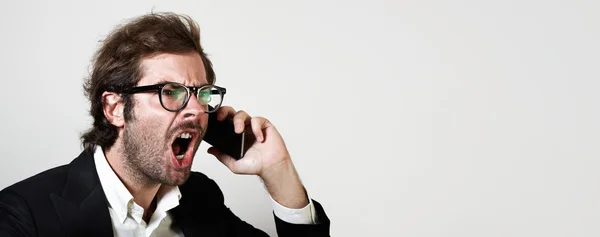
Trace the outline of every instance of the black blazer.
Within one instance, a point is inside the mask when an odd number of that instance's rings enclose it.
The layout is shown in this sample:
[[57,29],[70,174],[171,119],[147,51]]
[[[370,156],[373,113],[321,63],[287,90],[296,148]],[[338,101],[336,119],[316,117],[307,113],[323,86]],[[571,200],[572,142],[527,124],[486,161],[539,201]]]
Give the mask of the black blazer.
[[[108,203],[98,177],[91,152],[84,151],[69,164],[48,170],[10,186],[0,192],[0,236],[113,236],[113,230],[108,207]],[[268,236],[266,233],[253,227],[236,216],[224,204],[224,198],[220,189],[215,182],[203,174],[196,172],[192,172],[191,176],[180,188],[182,195],[179,206],[170,211],[173,217],[173,223],[181,228],[185,236],[219,237],[248,236]],[[280,237],[305,236],[329,236],[329,220],[320,204],[313,200],[316,209],[320,224],[310,225],[300,225],[287,223],[274,216],[277,232]]]

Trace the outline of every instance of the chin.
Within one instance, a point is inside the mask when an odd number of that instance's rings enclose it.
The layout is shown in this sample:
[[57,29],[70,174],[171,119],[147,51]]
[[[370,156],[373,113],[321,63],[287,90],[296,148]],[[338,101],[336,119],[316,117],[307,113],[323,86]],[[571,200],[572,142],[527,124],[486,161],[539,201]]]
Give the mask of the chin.
[[185,183],[189,177],[191,172],[191,169],[187,169],[183,170],[176,170],[178,171],[172,170],[172,171],[169,178],[169,182],[166,184],[173,186],[179,186]]

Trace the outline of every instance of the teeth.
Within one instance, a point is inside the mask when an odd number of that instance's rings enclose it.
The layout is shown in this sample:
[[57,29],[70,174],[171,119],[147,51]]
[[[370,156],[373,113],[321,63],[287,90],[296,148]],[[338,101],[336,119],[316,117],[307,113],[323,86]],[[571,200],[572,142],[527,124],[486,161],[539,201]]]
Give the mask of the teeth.
[[183,159],[184,158],[184,154],[180,155],[178,155],[175,157],[179,160]]
[[179,135],[178,138],[187,139],[189,139],[193,136],[189,133],[183,133]]

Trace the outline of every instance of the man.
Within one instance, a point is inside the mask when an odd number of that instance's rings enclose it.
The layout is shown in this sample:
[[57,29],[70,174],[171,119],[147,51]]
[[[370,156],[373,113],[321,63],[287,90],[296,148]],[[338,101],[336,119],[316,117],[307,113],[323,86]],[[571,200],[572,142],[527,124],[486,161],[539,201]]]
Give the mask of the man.
[[242,159],[236,160],[213,147],[208,150],[234,173],[258,175],[264,182],[273,202],[276,227],[279,236],[329,236],[329,220],[319,203],[309,198],[297,174],[282,137],[266,118],[252,117],[246,113],[221,104],[225,90],[215,85],[215,73],[201,46],[198,25],[188,17],[170,13],[144,15],[114,30],[107,38],[95,56],[92,72],[84,87],[91,102],[90,112],[94,120],[92,128],[82,136],[84,151],[69,164],[48,170],[6,188],[0,192],[0,236],[267,236],[263,231],[256,229],[234,215],[224,204],[223,195],[216,183],[201,173],[190,171],[194,155],[206,131],[210,113],[216,113],[218,120],[233,118],[237,133],[247,128],[253,131],[257,140]]

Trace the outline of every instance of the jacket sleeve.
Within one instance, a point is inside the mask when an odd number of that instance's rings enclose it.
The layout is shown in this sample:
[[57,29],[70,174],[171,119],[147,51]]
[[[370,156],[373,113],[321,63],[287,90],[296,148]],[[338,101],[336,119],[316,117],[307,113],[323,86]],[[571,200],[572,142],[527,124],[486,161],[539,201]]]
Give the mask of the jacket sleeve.
[[316,201],[312,199],[315,208],[317,220],[317,224],[294,224],[288,223],[280,219],[275,215],[274,216],[276,225],[277,233],[279,237],[299,237],[303,236],[320,237],[330,237],[330,221],[325,212],[321,204]]
[[8,190],[4,190],[0,192],[0,236],[14,237],[29,236],[35,236],[35,225],[27,204],[22,197],[15,193]]

